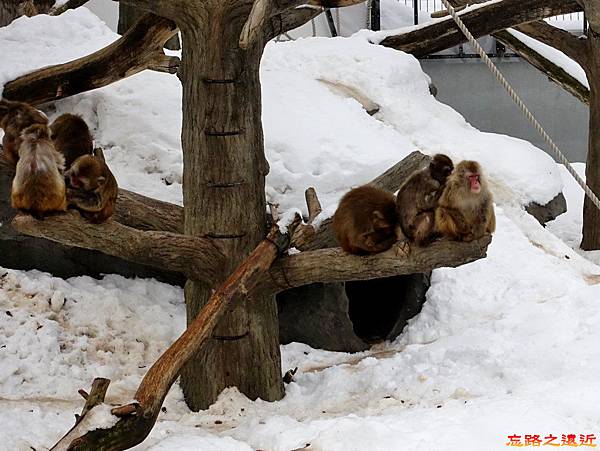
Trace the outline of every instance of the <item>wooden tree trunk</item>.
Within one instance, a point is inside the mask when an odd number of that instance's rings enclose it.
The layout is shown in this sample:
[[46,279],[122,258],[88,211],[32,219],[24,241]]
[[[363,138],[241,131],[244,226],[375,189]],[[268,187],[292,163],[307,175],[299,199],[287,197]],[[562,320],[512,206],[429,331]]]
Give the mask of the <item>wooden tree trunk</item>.
[[[123,35],[147,12],[145,11],[130,5],[120,2],[119,5],[119,15],[117,32],[121,35]],[[173,50],[178,50],[181,48],[179,40],[179,36],[176,34],[164,43],[165,48]]]
[[[586,179],[587,183],[596,195],[600,195],[600,36],[591,30],[588,37],[589,61],[586,68],[587,76],[590,86],[590,108],[588,152],[586,166]],[[582,250],[600,250],[600,211],[586,196],[584,201],[583,220],[583,237],[581,245]]]
[[[202,15],[203,23],[186,19],[180,23],[184,43],[181,73],[183,88],[183,121],[182,140],[184,155],[184,170],[183,189],[185,212],[184,230],[186,234],[213,238],[223,247],[228,258],[228,266],[223,274],[224,278],[248,255],[265,235],[266,223],[265,178],[269,168],[265,158],[261,119],[261,95],[259,77],[259,66],[264,44],[261,40],[243,52],[238,47],[239,35],[252,5],[242,7],[233,2],[213,1],[201,3],[208,12]],[[284,395],[281,375],[276,302],[273,295],[258,295],[248,302],[240,303],[219,323],[206,350],[182,370],[181,383],[188,406],[194,410],[207,408],[225,387],[236,386],[251,399],[278,400]],[[216,287],[189,281],[185,289],[188,323],[192,321]]]

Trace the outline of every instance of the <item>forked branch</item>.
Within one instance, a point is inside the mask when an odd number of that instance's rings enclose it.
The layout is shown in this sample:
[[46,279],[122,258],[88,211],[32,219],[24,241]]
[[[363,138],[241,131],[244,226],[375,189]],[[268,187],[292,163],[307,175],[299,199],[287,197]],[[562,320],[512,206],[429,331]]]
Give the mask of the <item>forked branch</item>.
[[[146,374],[134,396],[135,402],[112,409],[112,413],[119,418],[115,425],[108,429],[100,429],[80,428],[78,423],[53,449],[59,450],[108,449],[127,449],[141,443],[152,429],[168,391],[179,375],[180,370],[192,356],[202,350],[203,346],[211,336],[215,327],[234,301],[248,298],[250,293],[279,254],[289,246],[289,238],[274,227],[266,239],[262,241],[244,262],[240,265],[214,293],[195,319],[186,330],[161,356],[152,366]],[[288,228],[292,231],[297,222]]]

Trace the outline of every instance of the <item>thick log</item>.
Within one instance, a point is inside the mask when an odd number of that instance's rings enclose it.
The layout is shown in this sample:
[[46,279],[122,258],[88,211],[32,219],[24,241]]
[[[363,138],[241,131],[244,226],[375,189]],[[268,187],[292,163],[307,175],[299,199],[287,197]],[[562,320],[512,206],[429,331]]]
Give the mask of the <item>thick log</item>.
[[119,420],[112,428],[89,431],[89,425],[85,428],[78,428],[79,423],[51,449],[79,450],[100,449],[124,450],[141,443],[152,429],[168,391],[178,377],[183,365],[200,351],[211,336],[216,326],[235,300],[252,298],[249,294],[279,254],[289,246],[289,238],[274,228],[266,239],[260,242],[256,248],[217,289],[185,331],[161,356],[147,372],[134,397],[136,402],[112,410],[113,414],[121,415]]
[[[581,6],[574,0],[504,0],[478,7],[474,9],[470,8],[461,11],[460,17],[475,37],[479,37],[494,33],[510,27],[556,15],[581,11]],[[385,37],[379,44],[409,53],[418,57],[423,56],[458,45],[466,41],[465,37],[451,17],[397,35]]]
[[149,68],[160,67],[173,73],[177,70],[179,60],[175,57],[165,57],[163,50],[164,42],[177,32],[177,28],[172,21],[153,14],[146,14],[121,38],[110,45],[92,54],[67,63],[43,68],[13,80],[4,86],[3,96],[8,99],[22,101],[35,105],[68,97],[80,93],[105,86]]
[[75,9],[85,4],[90,0],[70,0],[57,7],[53,8],[49,11],[49,15],[57,16],[71,9]]
[[113,219],[122,224],[140,230],[149,230],[169,232],[183,234],[183,207],[141,195],[131,191],[120,189],[117,201],[116,209]]
[[263,281],[265,288],[278,292],[291,288],[317,282],[326,283],[349,281],[367,280],[406,274],[426,273],[438,267],[456,267],[485,257],[487,248],[491,241],[491,236],[487,235],[480,239],[469,243],[440,240],[424,248],[404,243],[396,243],[390,250],[376,255],[360,257],[346,253],[340,248],[322,249],[294,254],[278,260],[273,266]]
[[587,65],[587,47],[585,39],[580,39],[567,31],[555,27],[543,21],[536,21],[515,27],[517,30],[539,41],[560,51],[575,61],[583,65]]
[[[431,157],[415,151],[380,175],[374,179],[369,183],[393,192],[397,191],[402,183],[415,171],[424,167],[429,163]],[[321,223],[316,232],[312,233],[305,227],[298,228],[297,232],[292,239],[292,246],[300,250],[313,250],[337,246],[332,229],[332,218],[328,218]]]
[[53,241],[71,246],[94,250],[129,261],[182,273],[191,279],[211,283],[219,281],[226,263],[226,259],[219,246],[209,239],[158,231],[142,231],[111,221],[101,224],[92,224],[83,219],[76,210],[38,220],[28,215],[16,215],[12,222],[12,227],[20,233]]

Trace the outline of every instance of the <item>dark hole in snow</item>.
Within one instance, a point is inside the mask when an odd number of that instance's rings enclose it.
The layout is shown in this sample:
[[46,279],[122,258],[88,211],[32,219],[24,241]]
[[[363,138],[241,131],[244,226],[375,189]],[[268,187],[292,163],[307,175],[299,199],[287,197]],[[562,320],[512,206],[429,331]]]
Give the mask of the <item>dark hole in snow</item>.
[[313,284],[282,292],[277,295],[281,343],[302,342],[316,348],[335,351],[354,352],[365,350],[374,342],[395,339],[402,331],[408,320],[420,312],[429,284],[429,274],[414,274],[375,280],[327,284]]
[[429,283],[429,277],[421,274],[413,274],[363,281],[347,282],[344,287],[349,303],[348,312],[355,334],[368,344],[384,340],[393,340],[401,333],[408,320],[420,312]]

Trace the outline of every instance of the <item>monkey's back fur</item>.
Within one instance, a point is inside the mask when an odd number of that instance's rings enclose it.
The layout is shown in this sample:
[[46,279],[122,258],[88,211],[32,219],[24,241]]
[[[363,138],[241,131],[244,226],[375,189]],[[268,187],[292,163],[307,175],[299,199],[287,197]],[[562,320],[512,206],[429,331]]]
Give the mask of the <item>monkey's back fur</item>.
[[50,124],[51,138],[57,151],[63,154],[66,166],[68,169],[78,157],[85,155],[91,155],[93,152],[93,138],[86,122],[79,116],[67,113],[60,116]]
[[403,232],[407,238],[420,244],[425,244],[433,238],[434,222],[434,211],[447,179],[453,169],[453,164],[450,158],[442,154],[436,154],[427,167],[412,174],[400,188],[397,197],[398,220]]
[[343,196],[333,218],[333,232],[341,247],[347,252],[360,255],[382,252],[390,248],[396,240],[396,232],[397,220],[395,196],[389,192],[373,186],[366,185],[351,190]]
[[25,103],[5,100],[6,99],[0,99],[0,128],[4,129],[3,146],[5,159],[15,165],[19,157],[19,148],[22,142],[21,133],[25,128],[35,124],[48,125],[48,118],[41,112],[33,107]]
[[66,189],[62,172],[64,168],[64,159],[54,148],[49,138],[47,127],[43,125],[35,125],[25,129],[24,138],[19,149],[19,159],[16,166],[16,173],[12,183],[11,196],[11,204],[13,208],[26,211],[35,216],[40,217],[49,212],[66,210]]

